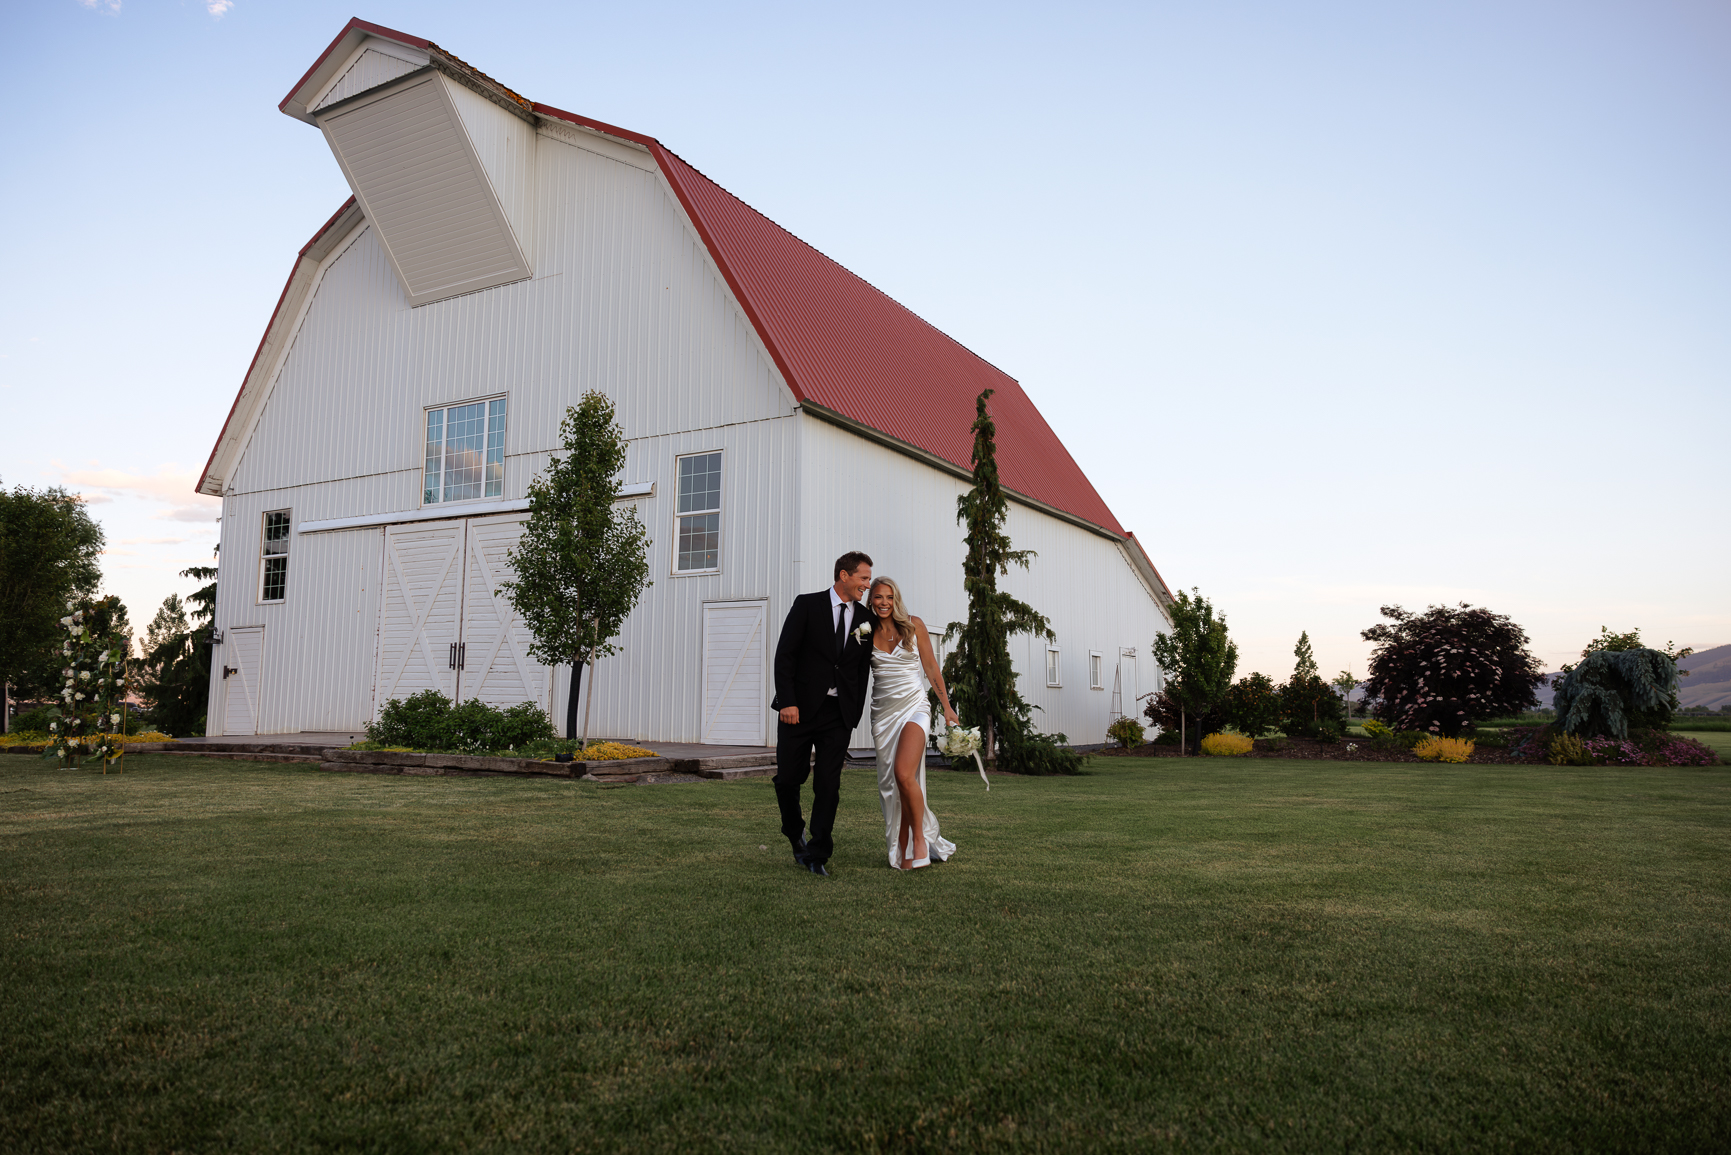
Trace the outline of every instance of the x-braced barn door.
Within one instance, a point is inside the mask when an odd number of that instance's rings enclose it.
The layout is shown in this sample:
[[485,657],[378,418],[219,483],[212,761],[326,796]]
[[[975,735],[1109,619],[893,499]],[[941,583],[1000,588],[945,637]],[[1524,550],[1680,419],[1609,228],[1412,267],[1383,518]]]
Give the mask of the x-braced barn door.
[[505,556],[522,532],[523,515],[389,526],[385,536],[384,583],[373,715],[388,701],[433,688],[456,702],[476,698],[499,708],[530,700],[546,710],[550,704],[550,671],[528,657],[528,632],[497,587],[510,572]]
[[[249,735],[256,734],[262,661],[263,627],[240,627],[227,630],[227,645],[222,649],[224,698],[223,733],[229,735]],[[233,666],[226,665],[229,660],[235,662]]]

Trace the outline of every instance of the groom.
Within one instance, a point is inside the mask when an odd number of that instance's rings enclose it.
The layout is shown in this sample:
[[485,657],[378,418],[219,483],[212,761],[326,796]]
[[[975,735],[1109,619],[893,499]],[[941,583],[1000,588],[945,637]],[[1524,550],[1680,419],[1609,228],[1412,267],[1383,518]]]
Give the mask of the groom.
[[[832,588],[796,597],[783,624],[776,651],[774,668],[776,692],[772,707],[778,710],[777,771],[774,782],[784,835],[791,841],[796,862],[816,875],[828,876],[825,866],[833,851],[833,831],[848,737],[860,718],[864,706],[871,651],[869,635],[863,640],[854,632],[871,621],[864,600],[871,583],[871,558],[855,550],[836,559]],[[801,788],[811,771],[815,748],[814,798],[808,843],[801,808]]]

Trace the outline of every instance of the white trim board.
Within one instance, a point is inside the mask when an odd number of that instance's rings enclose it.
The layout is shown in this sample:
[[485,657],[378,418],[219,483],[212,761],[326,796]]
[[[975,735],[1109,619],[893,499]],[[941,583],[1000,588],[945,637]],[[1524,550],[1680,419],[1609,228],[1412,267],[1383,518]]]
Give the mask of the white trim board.
[[[296,529],[296,535],[343,530],[526,511],[531,505],[529,498],[507,501],[472,502],[430,506],[419,509],[344,518],[328,519],[302,522]],[[621,485],[615,500],[654,495],[655,482]]]

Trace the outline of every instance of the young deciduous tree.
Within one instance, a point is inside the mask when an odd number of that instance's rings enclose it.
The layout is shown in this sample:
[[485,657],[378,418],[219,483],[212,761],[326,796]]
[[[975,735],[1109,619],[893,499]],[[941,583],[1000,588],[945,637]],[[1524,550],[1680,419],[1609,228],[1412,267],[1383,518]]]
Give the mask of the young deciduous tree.
[[1003,527],[1009,513],[995,461],[995,426],[987,404],[994,391],[988,388],[978,395],[973,433],[973,487],[958,498],[957,522],[965,527],[964,588],[968,596],[968,621],[948,623],[943,640],[953,644],[943,664],[953,706],[964,724],[982,726],[983,755],[1020,772],[1074,772],[1080,760],[1059,745],[1063,735],[1039,735],[1032,727],[1030,706],[1020,697],[1007,643],[1009,637],[1027,632],[1054,642],[1057,638],[1045,616],[997,587],[997,580],[1015,564],[1027,569],[1034,552],[1014,549]]
[[[1167,680],[1166,687],[1147,709],[1148,716],[1163,726],[1172,706],[1177,708],[1182,741],[1188,746],[1188,731],[1191,720],[1225,722],[1222,710],[1235,672],[1238,655],[1236,644],[1230,640],[1224,615],[1217,617],[1211,603],[1194,588],[1189,595],[1181,590],[1170,608],[1172,631],[1155,637],[1151,649]],[[1198,726],[1197,742],[1203,735],[1203,726]]]
[[1506,616],[1462,603],[1457,607],[1431,606],[1422,614],[1384,605],[1380,613],[1390,621],[1364,630],[1361,637],[1375,644],[1365,694],[1375,702],[1375,715],[1396,730],[1425,730],[1453,737],[1473,721],[1523,712],[1538,703],[1533,689],[1544,681],[1541,664],[1527,649],[1528,636]]
[[[628,447],[611,402],[601,393],[590,390],[576,407],[568,408],[560,429],[564,458],[555,456],[530,486],[530,518],[516,547],[508,555],[516,576],[499,584],[532,635],[531,656],[548,665],[569,664],[574,668],[566,714],[565,737],[576,738],[582,666],[618,651],[613,639],[649,584],[647,550],[650,542],[635,510],[615,503]],[[587,743],[587,716],[582,737]]]
[[8,490],[0,487],[0,687],[0,730],[10,716],[9,697],[15,688],[33,694],[58,693],[62,663],[58,658],[64,629],[59,624],[68,599],[92,596],[101,579],[97,561],[104,544],[103,531],[90,517],[81,498],[58,487],[36,490],[21,486]]

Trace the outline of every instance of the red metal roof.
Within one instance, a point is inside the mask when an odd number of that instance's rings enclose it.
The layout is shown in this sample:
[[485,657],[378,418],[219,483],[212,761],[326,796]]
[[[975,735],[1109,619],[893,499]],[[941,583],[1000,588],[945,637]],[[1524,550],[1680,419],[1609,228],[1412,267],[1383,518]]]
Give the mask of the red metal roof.
[[997,429],[997,461],[1004,486],[1122,536],[1117,519],[1017,382],[853,273],[747,205],[655,141],[651,149],[796,396],[808,400],[970,471],[976,396],[987,387],[996,391],[989,404]]
[[[641,144],[649,148],[795,396],[970,471],[975,398],[986,387],[996,391],[989,404],[996,425],[999,474],[1006,488],[1123,537],[1124,531],[1091,483],[1017,382],[850,271],[757,212],[650,137],[537,103],[534,111]],[[283,103],[287,105],[347,36],[368,33],[433,50],[432,42],[353,19]]]

